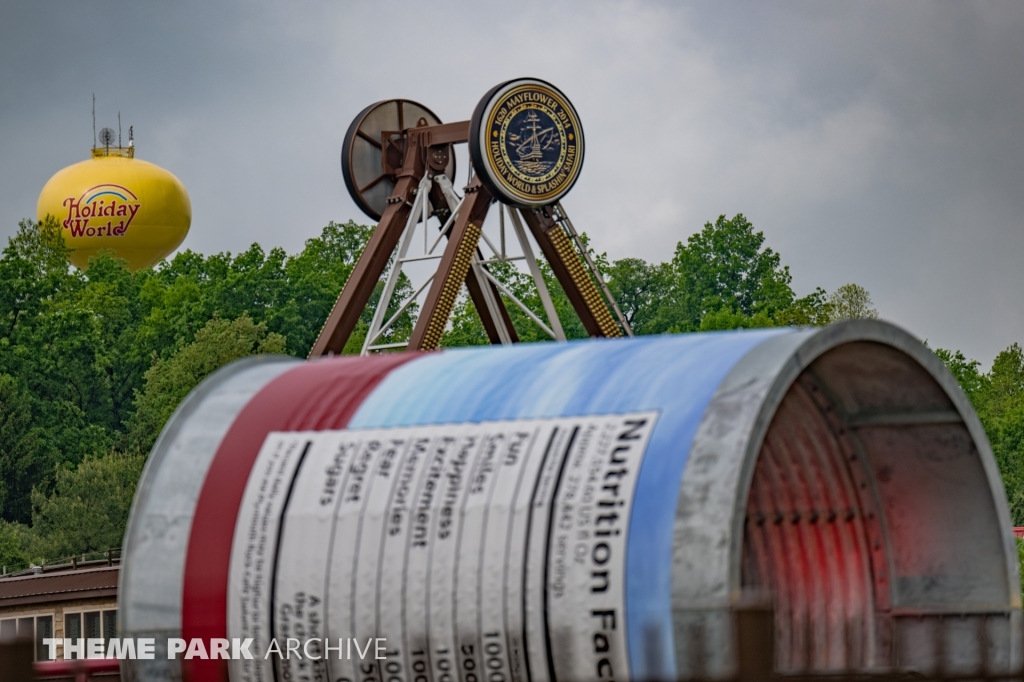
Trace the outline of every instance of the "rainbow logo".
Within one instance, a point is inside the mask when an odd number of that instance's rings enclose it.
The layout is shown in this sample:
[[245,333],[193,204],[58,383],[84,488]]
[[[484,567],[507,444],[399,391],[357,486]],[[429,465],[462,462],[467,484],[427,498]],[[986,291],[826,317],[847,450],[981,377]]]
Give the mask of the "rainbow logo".
[[106,183],[91,188],[82,194],[78,202],[84,204],[89,204],[95,201],[99,197],[107,195],[119,198],[125,202],[132,200],[137,201],[138,197],[124,186]]

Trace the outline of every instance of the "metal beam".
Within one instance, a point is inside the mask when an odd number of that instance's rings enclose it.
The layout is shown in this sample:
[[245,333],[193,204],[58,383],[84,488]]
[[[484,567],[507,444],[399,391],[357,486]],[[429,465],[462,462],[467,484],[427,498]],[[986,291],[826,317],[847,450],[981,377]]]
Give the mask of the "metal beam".
[[310,358],[331,354],[340,354],[345,346],[390,259],[403,232],[410,213],[410,202],[423,172],[421,168],[419,173],[404,176],[399,179],[380,222],[368,241],[309,354]]
[[877,426],[905,426],[962,423],[964,418],[955,410],[940,410],[925,412],[898,412],[872,413],[849,415],[845,420],[846,425],[852,428],[857,428]]
[[384,325],[384,318],[400,276],[405,258],[412,240],[418,220],[418,216],[422,209],[422,204],[427,203],[430,180],[426,176],[420,181],[414,204],[410,211],[397,257],[392,267],[377,305],[368,330],[362,346],[361,355],[366,355],[371,345],[375,344],[379,336],[387,331],[388,325]]
[[[477,312],[489,341],[493,344],[505,345],[518,342],[518,337],[512,321],[497,289],[488,279],[489,274],[478,249],[471,260],[471,268],[466,277],[466,284],[470,297]],[[440,174],[434,179],[454,215],[464,200],[460,200],[447,176]],[[486,216],[486,211],[479,223],[481,227],[480,236],[484,237],[482,229],[483,220]]]
[[491,276],[475,256],[470,270],[467,274],[465,281],[470,297],[483,325],[486,334],[490,343],[497,345],[507,345],[519,341],[510,317],[498,292],[487,278]]
[[601,295],[588,274],[571,242],[563,229],[555,220],[551,207],[522,211],[522,215],[566,294],[590,337],[618,337],[622,335]]
[[[477,248],[484,219],[491,201],[491,196],[476,177],[466,189],[467,195],[464,199],[458,215],[452,227],[446,248],[410,339],[408,348],[419,350],[431,350],[439,347],[442,336],[462,285],[470,273],[472,260]],[[476,309],[481,316],[486,315],[487,307],[483,306]]]
[[576,231],[567,213],[559,202],[555,204],[556,220],[562,224],[577,247],[587,266],[592,277],[600,287],[606,301],[610,306],[625,334],[630,337],[634,336],[632,329],[619,307],[596,265],[591,258],[584,243]]
[[[551,328],[551,334],[556,341],[565,341],[566,337],[542,274],[519,217],[514,208],[508,207],[508,211],[518,240],[532,276]],[[504,256],[504,232],[502,232],[502,256]],[[500,210],[504,211],[507,207],[501,207]]]
[[471,121],[463,121],[415,129],[421,134],[425,136],[424,142],[424,146],[432,146],[448,144],[464,143],[468,141],[470,126]]

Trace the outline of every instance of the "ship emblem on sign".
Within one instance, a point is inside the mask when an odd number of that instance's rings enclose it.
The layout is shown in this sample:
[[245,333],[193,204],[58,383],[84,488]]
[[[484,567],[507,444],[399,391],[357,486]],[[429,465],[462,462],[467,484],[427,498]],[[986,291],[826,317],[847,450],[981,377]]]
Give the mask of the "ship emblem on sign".
[[[518,159],[513,162],[516,168],[528,177],[539,177],[557,164],[562,149],[561,136],[557,134],[555,124],[549,117],[543,123],[535,110],[526,110],[525,115],[526,121],[519,126],[519,133],[507,133],[506,144],[513,147]],[[499,133],[496,129],[493,133],[494,137],[498,137]],[[553,124],[545,128],[541,126],[548,123]]]
[[567,193],[577,179],[583,161],[583,137],[577,114],[568,99],[555,87],[543,81],[532,79],[521,79],[499,85],[483,97],[474,112],[470,134],[470,149],[474,167],[489,191],[506,204],[537,207],[554,203]]

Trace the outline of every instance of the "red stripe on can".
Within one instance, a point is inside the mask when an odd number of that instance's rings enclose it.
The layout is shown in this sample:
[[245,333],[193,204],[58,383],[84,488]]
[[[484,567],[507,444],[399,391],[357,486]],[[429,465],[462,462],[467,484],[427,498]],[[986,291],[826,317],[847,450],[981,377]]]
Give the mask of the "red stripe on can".
[[[239,507],[252,466],[268,433],[276,431],[343,429],[365,398],[393,369],[419,356],[416,352],[376,356],[331,358],[298,365],[268,383],[242,409],[227,432],[210,465],[198,499],[192,524],[184,571],[182,606],[182,636],[186,641],[198,637],[206,643],[212,638],[225,638],[227,631],[227,596],[230,552]],[[227,660],[182,660],[183,677],[188,682],[226,682],[228,678]]]

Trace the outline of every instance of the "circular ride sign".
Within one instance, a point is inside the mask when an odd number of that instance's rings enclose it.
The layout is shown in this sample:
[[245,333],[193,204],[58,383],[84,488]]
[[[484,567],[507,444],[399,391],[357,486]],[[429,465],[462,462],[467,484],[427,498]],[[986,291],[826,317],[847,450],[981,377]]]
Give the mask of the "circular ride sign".
[[504,203],[535,208],[557,202],[569,191],[577,179],[583,162],[584,140],[577,113],[566,96],[551,84],[537,79],[517,79],[497,86],[487,93],[478,104],[472,117],[469,141],[472,163],[482,182],[493,195]]

